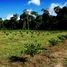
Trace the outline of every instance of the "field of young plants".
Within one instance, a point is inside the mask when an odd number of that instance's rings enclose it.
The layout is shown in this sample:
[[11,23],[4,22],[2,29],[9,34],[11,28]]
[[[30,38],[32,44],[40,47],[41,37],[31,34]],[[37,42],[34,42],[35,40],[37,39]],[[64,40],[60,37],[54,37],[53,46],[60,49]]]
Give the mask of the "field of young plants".
[[[19,57],[23,55],[23,54],[27,54],[32,56],[33,57],[35,55],[40,53],[40,51],[41,53],[43,49],[48,50],[44,48],[48,46],[54,46],[58,45],[58,44],[63,42],[63,41],[67,39],[67,31],[41,31],[31,30],[33,31],[29,30],[0,30],[0,67],[14,67],[10,65],[10,61],[9,58],[14,57]],[[23,67],[21,66],[13,66],[16,67]]]

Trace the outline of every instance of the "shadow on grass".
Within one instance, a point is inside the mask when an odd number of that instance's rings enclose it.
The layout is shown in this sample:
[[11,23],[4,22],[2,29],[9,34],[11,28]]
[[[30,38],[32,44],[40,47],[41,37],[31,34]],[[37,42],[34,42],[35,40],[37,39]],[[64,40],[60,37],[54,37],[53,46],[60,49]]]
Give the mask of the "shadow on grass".
[[27,58],[22,58],[24,57],[20,58],[22,57],[12,56],[9,58],[10,62],[23,62],[23,63],[27,62]]

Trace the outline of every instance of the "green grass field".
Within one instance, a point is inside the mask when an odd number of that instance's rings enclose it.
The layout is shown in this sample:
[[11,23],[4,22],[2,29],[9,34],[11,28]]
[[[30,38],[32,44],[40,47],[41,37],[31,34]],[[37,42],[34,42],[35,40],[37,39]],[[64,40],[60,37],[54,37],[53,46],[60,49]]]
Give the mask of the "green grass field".
[[39,31],[31,30],[33,31],[29,30],[0,30],[0,61],[4,62],[3,63],[7,61],[8,57],[13,56],[20,56],[23,54],[20,52],[24,50],[24,44],[37,43],[39,43],[43,45],[44,47],[49,44],[48,40],[50,40],[52,38],[56,38],[57,40],[57,36],[61,35],[64,34],[62,35],[67,34],[67,31]]

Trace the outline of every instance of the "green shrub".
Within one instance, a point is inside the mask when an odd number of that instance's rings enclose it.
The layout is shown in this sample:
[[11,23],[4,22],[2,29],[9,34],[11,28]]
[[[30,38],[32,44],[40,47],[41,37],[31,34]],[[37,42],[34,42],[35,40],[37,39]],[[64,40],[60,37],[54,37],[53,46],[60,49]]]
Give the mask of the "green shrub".
[[63,40],[67,39],[67,35],[61,35],[57,37],[59,38],[59,39],[63,41]]
[[33,30],[32,32],[31,30],[31,34],[34,34]]
[[4,33],[6,33],[5,30]]
[[33,38],[33,35],[31,35],[31,38]]
[[67,34],[63,36],[65,37],[66,40],[67,38]]
[[6,36],[10,35],[8,34],[10,33],[6,33]]
[[57,39],[53,39],[53,37],[50,41],[49,39],[49,43],[53,46],[57,45],[59,42],[59,40]]
[[17,35],[16,32],[15,35]]
[[26,31],[26,35],[27,34],[30,32]]
[[24,49],[25,47],[25,49],[24,53],[27,54],[31,55],[32,56],[33,56],[38,53],[39,53],[43,50],[43,46],[42,48],[41,44],[36,44],[30,43],[32,44],[25,44]]

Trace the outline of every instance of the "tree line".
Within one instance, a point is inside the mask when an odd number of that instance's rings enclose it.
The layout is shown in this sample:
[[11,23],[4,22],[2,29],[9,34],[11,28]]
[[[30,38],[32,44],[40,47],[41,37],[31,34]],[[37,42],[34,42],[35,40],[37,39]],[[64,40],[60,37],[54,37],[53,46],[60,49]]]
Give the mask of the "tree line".
[[62,8],[61,8],[58,6],[54,8],[54,10],[57,15],[55,16],[50,15],[49,11],[45,9],[42,9],[43,13],[42,15],[41,13],[41,15],[34,11],[31,11],[29,14],[29,11],[25,10],[23,12],[20,16],[20,18],[21,19],[17,20],[18,19],[18,15],[16,14],[12,15],[14,16],[12,17],[8,20],[9,19],[2,20],[2,18],[0,18],[0,29],[8,29],[12,30],[17,29],[24,29],[37,30],[67,30],[67,7],[65,6]]

